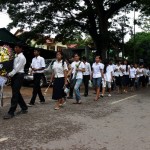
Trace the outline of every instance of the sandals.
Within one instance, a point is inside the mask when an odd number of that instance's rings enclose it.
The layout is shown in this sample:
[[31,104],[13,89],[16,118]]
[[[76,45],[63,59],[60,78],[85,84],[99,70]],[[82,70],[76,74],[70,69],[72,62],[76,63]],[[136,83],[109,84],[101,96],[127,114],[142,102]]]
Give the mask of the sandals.
[[95,98],[94,101],[98,101],[99,98]]
[[60,108],[59,107],[55,107],[55,110],[59,110]]

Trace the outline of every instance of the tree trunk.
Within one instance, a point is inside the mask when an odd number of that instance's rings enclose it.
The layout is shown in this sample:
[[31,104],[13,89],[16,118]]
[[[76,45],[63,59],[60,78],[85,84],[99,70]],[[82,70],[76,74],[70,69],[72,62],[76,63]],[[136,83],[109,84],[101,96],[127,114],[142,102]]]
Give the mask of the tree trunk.
[[103,19],[103,23],[100,23],[99,26],[99,30],[101,31],[98,35],[97,32],[90,32],[90,34],[93,40],[97,51],[96,50],[96,55],[100,55],[103,60],[107,59],[107,52],[109,45],[109,38],[108,25],[108,21],[109,20],[105,19],[105,22],[103,18],[102,21]]

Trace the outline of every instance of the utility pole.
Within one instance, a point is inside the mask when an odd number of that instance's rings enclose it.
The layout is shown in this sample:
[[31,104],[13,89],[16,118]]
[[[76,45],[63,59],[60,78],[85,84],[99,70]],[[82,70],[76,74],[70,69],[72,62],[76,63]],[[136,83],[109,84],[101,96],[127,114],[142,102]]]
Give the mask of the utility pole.
[[135,29],[136,25],[135,27],[136,24],[136,20],[135,17],[136,13],[135,10],[136,12],[135,7],[134,5],[134,63],[136,63],[136,58],[135,45],[135,31],[136,33]]

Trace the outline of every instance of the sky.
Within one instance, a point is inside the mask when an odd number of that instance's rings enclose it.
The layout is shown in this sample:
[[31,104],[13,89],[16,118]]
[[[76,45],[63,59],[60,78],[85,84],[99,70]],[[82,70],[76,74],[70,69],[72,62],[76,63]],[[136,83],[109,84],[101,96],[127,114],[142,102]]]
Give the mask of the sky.
[[[5,12],[0,12],[0,28],[6,28],[8,24],[12,21],[9,17],[9,15]],[[134,13],[132,12],[129,14],[128,15],[130,18],[130,24],[133,25],[133,22],[134,18],[133,20]],[[125,42],[126,42],[130,39],[130,35],[128,33],[125,37]],[[136,25],[136,30],[134,31],[138,32],[141,32],[142,30],[137,26]],[[17,28],[13,28],[11,31],[11,33],[13,33],[14,34],[17,30]],[[136,18],[138,18],[139,14],[140,13],[136,12]]]

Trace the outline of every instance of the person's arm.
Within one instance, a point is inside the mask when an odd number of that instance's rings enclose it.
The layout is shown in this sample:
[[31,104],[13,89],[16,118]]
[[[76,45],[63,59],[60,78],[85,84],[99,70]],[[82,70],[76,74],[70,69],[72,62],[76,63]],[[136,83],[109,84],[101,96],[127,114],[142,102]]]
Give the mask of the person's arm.
[[52,69],[52,73],[50,79],[50,85],[53,81],[55,76],[54,71],[54,67],[53,69],[54,65],[53,65]]
[[71,76],[72,72],[73,72],[73,68],[69,68],[71,69],[69,70],[67,76]]
[[103,69],[100,69],[101,74],[103,79],[104,79],[104,73]]
[[67,85],[67,76],[68,78],[67,74],[68,68],[66,62],[64,64],[64,75],[65,81],[65,85]]
[[113,70],[111,73],[111,83],[113,80]]
[[129,71],[129,78],[131,78],[130,68]]
[[136,70],[134,70],[135,72],[135,78],[137,78],[137,74]]
[[89,67],[90,79],[91,77],[92,71],[91,70],[91,66],[89,62]]

